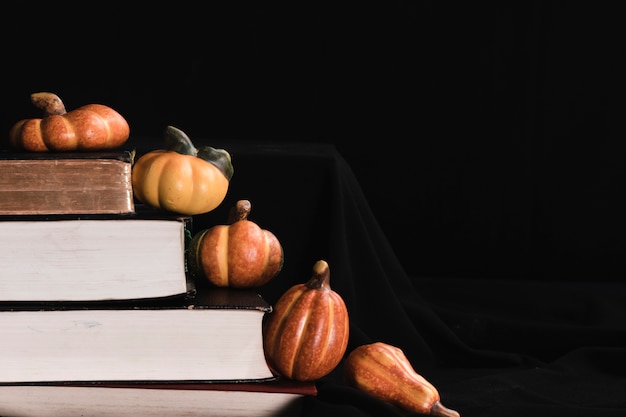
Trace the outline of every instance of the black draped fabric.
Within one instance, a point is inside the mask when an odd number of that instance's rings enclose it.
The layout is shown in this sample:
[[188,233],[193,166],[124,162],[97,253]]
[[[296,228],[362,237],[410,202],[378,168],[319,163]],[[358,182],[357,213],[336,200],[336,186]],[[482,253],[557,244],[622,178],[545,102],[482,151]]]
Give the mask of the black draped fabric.
[[[314,263],[319,259],[327,259],[331,272],[331,287],[344,298],[350,315],[350,339],[347,353],[361,344],[381,341],[400,347],[416,370],[437,386],[444,404],[466,416],[622,416],[626,411],[626,361],[626,293],[622,282],[580,282],[482,278],[409,276],[398,260],[370,208],[353,171],[335,147],[327,144],[254,142],[230,140],[200,140],[197,145],[209,144],[230,150],[236,168],[226,200],[214,211],[194,218],[194,233],[226,221],[228,209],[239,199],[248,199],[253,204],[249,219],[276,234],[285,249],[285,264],[280,274],[259,291],[273,304],[290,286],[308,281]],[[345,385],[341,363],[331,374],[318,381],[319,395],[306,401],[305,415],[390,416],[408,414]],[[129,144],[138,145],[139,153],[158,142],[160,138],[132,138]]]

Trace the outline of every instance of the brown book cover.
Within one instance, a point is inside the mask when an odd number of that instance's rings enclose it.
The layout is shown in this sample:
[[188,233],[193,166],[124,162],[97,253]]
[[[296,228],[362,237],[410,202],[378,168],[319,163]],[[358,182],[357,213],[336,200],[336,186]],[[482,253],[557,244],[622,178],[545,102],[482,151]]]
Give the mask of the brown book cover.
[[111,152],[36,153],[0,152],[0,215],[55,214],[114,214],[134,212],[134,205],[131,174],[132,166],[132,155],[129,150]]

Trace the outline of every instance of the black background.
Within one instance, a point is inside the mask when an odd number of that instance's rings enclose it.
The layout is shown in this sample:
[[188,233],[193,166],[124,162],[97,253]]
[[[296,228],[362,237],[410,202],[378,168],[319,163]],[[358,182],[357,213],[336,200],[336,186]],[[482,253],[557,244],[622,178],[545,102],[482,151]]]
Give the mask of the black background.
[[[111,3],[65,10],[55,4],[2,13],[3,74],[2,127],[6,132],[19,118],[39,116],[28,98],[33,91],[57,92],[69,109],[94,102],[110,105],[124,115],[131,125],[131,136],[153,138],[158,149],[164,126],[175,125],[192,137],[226,144],[229,139],[266,143],[324,143],[333,144],[350,166],[377,221],[412,285],[400,277],[386,253],[380,253],[382,282],[346,282],[344,295],[355,308],[350,347],[385,336],[405,349],[416,366],[438,361],[429,377],[437,382],[447,402],[467,416],[614,416],[623,415],[625,327],[624,288],[626,244],[624,240],[625,117],[624,24],[618,3],[538,1],[505,3],[495,2],[366,1],[362,2],[169,4],[131,10]],[[392,411],[330,380],[321,382],[321,402],[313,404],[310,415],[383,415]],[[264,187],[291,187],[289,171],[272,176]],[[384,306],[368,304],[378,293],[389,295]]]
[[409,273],[431,275],[506,275],[531,279],[620,279],[624,276],[623,207],[622,200],[624,137],[623,25],[614,6],[579,2],[533,2],[513,5],[494,2],[443,4],[421,1],[365,2],[296,4],[170,4],[133,9],[107,2],[96,9],[60,8],[58,4],[18,8],[17,12],[3,13],[3,72],[2,129],[6,131],[20,118],[40,116],[28,99],[33,91],[53,91],[61,97],[69,109],[96,101],[114,107],[129,120],[133,135],[160,137],[165,124],[177,126],[192,137],[245,139],[262,141],[325,142],[334,144],[352,166],[379,221]]

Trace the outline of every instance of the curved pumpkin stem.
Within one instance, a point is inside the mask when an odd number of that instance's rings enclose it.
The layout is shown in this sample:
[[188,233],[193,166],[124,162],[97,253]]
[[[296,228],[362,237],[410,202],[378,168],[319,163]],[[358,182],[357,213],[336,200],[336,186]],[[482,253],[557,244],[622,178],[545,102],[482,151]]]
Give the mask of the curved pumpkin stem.
[[186,133],[179,129],[172,126],[166,126],[164,133],[164,139],[168,150],[177,152],[181,154],[186,155],[197,156],[197,150],[191,140]]
[[229,181],[233,178],[234,170],[230,154],[225,149],[218,149],[208,146],[204,146],[198,150],[186,133],[179,129],[172,126],[167,126],[164,132],[164,139],[168,150],[177,152],[181,154],[195,156],[210,163],[219,169]]
[[48,92],[40,92],[31,94],[31,101],[35,107],[36,107],[44,111],[44,117],[56,115],[61,115],[66,114],[66,110],[64,104],[60,98],[56,94]]
[[251,204],[249,200],[239,200],[236,205],[231,208],[229,212],[228,221],[229,224],[232,224],[238,221],[242,220],[246,220],[251,210]]
[[226,177],[230,181],[234,173],[234,169],[232,164],[232,160],[230,154],[226,150],[222,149],[218,149],[208,146],[204,146],[197,151],[197,157],[198,157],[212,164],[222,171]]
[[308,288],[320,290],[330,290],[330,286],[329,282],[330,276],[330,271],[329,266],[327,262],[323,260],[319,260],[314,264],[313,269],[313,275],[306,284]]

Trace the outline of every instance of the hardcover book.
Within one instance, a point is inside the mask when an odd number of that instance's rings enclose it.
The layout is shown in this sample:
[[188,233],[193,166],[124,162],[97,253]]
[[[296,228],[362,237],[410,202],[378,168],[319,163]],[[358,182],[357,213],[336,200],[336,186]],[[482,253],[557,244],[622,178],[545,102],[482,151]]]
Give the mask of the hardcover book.
[[97,384],[71,385],[18,385],[0,386],[0,415],[4,417],[31,417],[52,416],[75,417],[169,417],[176,416],[199,417],[293,417],[302,415],[304,398],[318,395],[315,383],[277,379],[270,382],[226,384],[217,383],[132,385],[128,384],[105,385]]
[[158,303],[148,300],[132,303],[63,303],[52,306],[41,303],[12,306],[3,305],[0,314],[0,384],[56,382],[233,382],[271,380],[274,376],[266,362],[263,348],[262,319],[272,308],[258,293],[252,291],[199,286],[197,295],[183,303],[173,298],[165,299]]
[[133,196],[131,171],[132,165],[132,155],[130,151],[108,152],[42,153],[15,153],[2,151],[0,155],[0,215],[53,214],[114,214],[131,213],[135,210]]
[[191,217],[164,215],[158,211],[142,210],[143,214],[86,216],[20,216],[0,217],[0,302],[64,301],[109,301],[164,297],[189,294],[193,294],[194,284],[186,269],[185,249],[191,235]]

